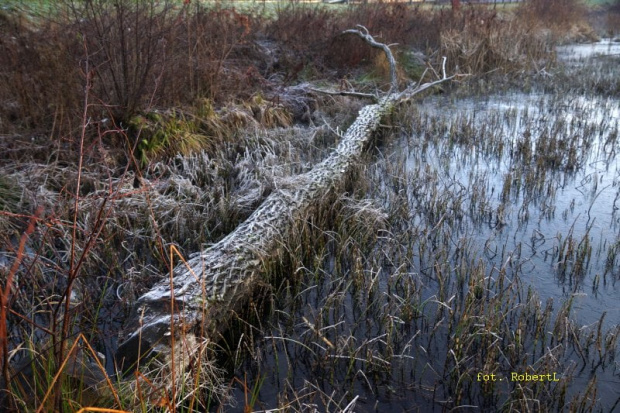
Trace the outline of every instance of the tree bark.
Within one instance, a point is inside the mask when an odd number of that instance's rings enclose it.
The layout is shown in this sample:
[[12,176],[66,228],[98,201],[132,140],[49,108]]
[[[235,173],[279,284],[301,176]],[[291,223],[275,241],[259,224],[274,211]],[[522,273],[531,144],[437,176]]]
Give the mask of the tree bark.
[[190,360],[199,338],[218,336],[226,327],[239,305],[246,301],[270,264],[282,251],[297,220],[305,219],[328,191],[334,187],[360,158],[380,124],[381,120],[397,104],[432,86],[454,78],[445,76],[445,65],[438,80],[410,87],[402,92],[397,92],[395,60],[388,46],[375,41],[365,28],[360,26],[361,30],[348,30],[344,33],[358,35],[372,46],[382,48],[386,54],[391,66],[391,91],[383,97],[377,97],[377,103],[363,107],[354,123],[349,127],[340,143],[332,153],[309,172],[295,177],[292,184],[271,194],[249,218],[218,243],[197,254],[174,269],[173,274],[166,276],[136,302],[125,329],[131,331],[117,351],[116,361],[125,371],[134,369],[145,356],[158,356],[168,359],[176,354],[190,355],[173,361],[173,368],[182,371]]
[[174,341],[180,342],[183,335],[200,333],[207,336],[221,332],[240,303],[252,292],[264,269],[286,243],[289,233],[295,221],[306,216],[309,209],[323,197],[359,159],[372,135],[378,129],[381,119],[391,108],[394,102],[388,98],[377,104],[365,106],[334,152],[310,171],[295,178],[289,189],[280,189],[270,195],[250,217],[221,241],[176,267],[172,277],[165,277],[138,300],[126,325],[133,331],[118,349],[117,358],[125,368],[135,364],[143,355],[167,355],[174,345]]

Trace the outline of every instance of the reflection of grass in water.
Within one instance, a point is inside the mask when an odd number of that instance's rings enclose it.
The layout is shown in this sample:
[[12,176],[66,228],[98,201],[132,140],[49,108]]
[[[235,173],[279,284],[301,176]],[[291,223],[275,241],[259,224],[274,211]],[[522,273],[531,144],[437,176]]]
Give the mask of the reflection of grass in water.
[[[434,234],[423,223],[407,229],[415,248],[408,248],[404,239],[407,233],[381,232],[381,226],[367,225],[365,235],[358,232],[356,218],[348,215],[335,233],[326,233],[324,246],[301,245],[316,252],[316,259],[309,263],[299,258],[301,278],[285,281],[283,302],[270,325],[259,326],[269,336],[257,357],[262,365],[245,367],[265,369],[265,360],[277,359],[277,366],[286,365],[286,374],[278,383],[289,391],[280,395],[280,406],[289,403],[298,408],[314,403],[343,408],[351,398],[363,391],[366,398],[399,395],[407,405],[456,407],[463,404],[475,404],[489,409],[499,404],[520,410],[538,403],[550,409],[563,407],[565,403],[590,403],[596,388],[577,396],[566,392],[577,367],[572,362],[573,354],[583,355],[581,367],[608,364],[615,351],[617,330],[605,335],[596,325],[584,331],[570,321],[570,302],[554,317],[552,304],[543,305],[532,287],[525,287],[520,278],[521,268],[507,257],[505,266],[490,268],[476,258],[476,245],[460,244],[456,252],[450,250],[451,226],[439,224]],[[560,382],[513,383],[506,380],[497,383],[477,382],[478,372],[506,377],[513,371],[534,374],[557,373]],[[406,221],[407,217],[393,214],[386,217],[389,222]],[[375,248],[366,234],[382,234]],[[596,342],[607,343],[590,359],[586,354],[596,353]],[[373,222],[367,214],[358,217],[364,223]],[[375,208],[370,214],[374,216],[382,210]],[[401,204],[408,202],[406,197],[400,197]],[[407,206],[399,210],[406,216]],[[415,271],[421,265],[424,271]]]
[[[377,163],[359,184],[367,189],[367,194],[341,200],[329,231],[313,244],[303,237],[296,242],[289,274],[279,289],[280,304],[269,322],[263,321],[258,328],[268,337],[251,351],[256,362],[238,363],[239,368],[267,373],[263,387],[281,386],[277,403],[263,392],[265,407],[285,406],[301,411],[316,402],[322,408],[343,409],[359,395],[368,403],[382,410],[384,398],[392,398],[389,407],[450,408],[472,404],[485,409],[594,411],[600,398],[606,409],[618,401],[600,392],[597,380],[582,373],[593,369],[601,381],[616,357],[619,327],[604,328],[605,313],[585,328],[575,321],[574,297],[561,304],[542,300],[535,284],[530,286],[525,243],[517,248],[492,242],[482,245],[472,236],[487,225],[497,231],[518,221],[525,224],[535,219],[562,220],[555,210],[562,183],[584,169],[598,138],[614,131],[607,121],[571,123],[560,109],[562,100],[545,102],[547,125],[542,127],[537,112],[499,111],[483,121],[473,122],[472,115],[463,112],[450,122],[438,116],[422,115],[414,109],[404,117],[416,138],[409,143],[427,161],[407,166],[404,157],[393,155]],[[591,255],[597,248],[591,225],[583,234],[569,233],[557,238],[551,253],[557,280],[579,291],[591,273]],[[448,175],[454,162],[474,170],[477,161],[499,166],[504,162],[497,159],[508,159],[510,165],[495,191],[490,190],[488,172],[473,173],[468,184],[453,182]],[[511,372],[555,376],[559,381],[511,381]],[[530,134],[505,134],[504,125],[522,125]],[[503,381],[478,381],[478,373],[495,375]],[[614,266],[617,247],[610,248],[606,266]],[[562,148],[576,148],[572,156],[561,154]],[[593,287],[600,288],[600,277],[593,276]],[[436,160],[429,156],[434,146],[439,153]],[[610,142],[603,151],[613,151],[616,145]],[[547,113],[557,113],[555,121]]]

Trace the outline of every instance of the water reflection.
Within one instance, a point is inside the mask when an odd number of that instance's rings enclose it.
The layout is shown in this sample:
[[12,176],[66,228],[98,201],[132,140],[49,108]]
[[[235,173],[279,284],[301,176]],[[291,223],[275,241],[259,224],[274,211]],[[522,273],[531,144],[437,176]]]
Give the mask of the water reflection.
[[[523,264],[525,280],[537,287],[542,298],[563,299],[570,295],[577,295],[576,317],[585,324],[596,321],[604,311],[610,312],[607,322],[614,325],[620,321],[620,291],[616,285],[619,270],[618,261],[614,256],[619,233],[620,184],[617,135],[620,116],[620,106],[616,100],[581,96],[556,97],[535,93],[529,94],[515,93],[452,101],[448,98],[433,98],[418,106],[421,123],[418,136],[412,137],[407,162],[409,173],[420,174],[420,165],[430,166],[442,185],[464,188],[469,195],[464,201],[463,211],[468,211],[465,224],[455,228],[454,237],[473,237],[492,265],[500,266],[507,253],[517,251]],[[578,245],[591,244],[582,269],[576,272],[577,256],[560,259],[560,249],[568,236]],[[445,133],[437,138],[434,125],[444,125]],[[496,256],[494,251],[506,251]],[[421,145],[419,141],[432,142]]]

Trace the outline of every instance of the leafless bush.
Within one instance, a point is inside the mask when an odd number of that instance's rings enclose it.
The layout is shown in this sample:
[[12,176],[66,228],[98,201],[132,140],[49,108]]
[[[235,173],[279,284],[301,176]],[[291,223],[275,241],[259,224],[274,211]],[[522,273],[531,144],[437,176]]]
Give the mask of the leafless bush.
[[152,108],[193,104],[196,99],[206,97],[223,101],[249,85],[243,83],[250,64],[231,62],[248,55],[245,42],[254,29],[253,20],[233,9],[206,8],[198,4],[193,8],[170,1],[158,2],[151,0],[93,0],[81,1],[67,0],[57,5],[51,17],[38,19],[33,24],[16,14],[0,14],[0,63],[5,69],[0,74],[0,131],[4,133],[24,130],[41,129],[46,134],[66,138],[78,129],[85,80],[89,75],[92,100],[89,106],[89,116],[93,121],[111,118],[118,125],[135,114]]

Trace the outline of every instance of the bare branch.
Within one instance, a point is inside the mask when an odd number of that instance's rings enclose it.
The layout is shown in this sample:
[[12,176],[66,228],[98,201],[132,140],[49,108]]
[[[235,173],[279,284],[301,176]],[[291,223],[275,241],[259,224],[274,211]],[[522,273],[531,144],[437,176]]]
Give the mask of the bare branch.
[[378,95],[371,93],[366,93],[351,91],[333,91],[317,89],[313,88],[309,88],[308,90],[319,93],[335,96],[351,96],[360,98],[364,98],[371,99],[375,104],[378,100]]
[[446,56],[443,56],[442,59],[442,73],[443,77],[441,78],[445,79],[447,78],[446,73],[446,68],[445,70],[447,60]]
[[[458,75],[447,76],[446,71],[446,63],[447,59],[444,55],[442,58],[442,77],[437,80],[429,82],[423,84],[413,85],[398,94],[393,100],[400,101],[406,101],[410,99],[415,95],[420,93],[423,91],[432,87],[451,80],[456,78]],[[431,70],[437,74],[432,68],[431,66]],[[424,73],[420,80],[421,81],[424,76]]]
[[390,66],[390,89],[388,94],[398,90],[398,82],[396,68],[396,61],[388,45],[376,41],[372,35],[370,35],[367,28],[361,25],[357,25],[361,30],[353,29],[345,30],[342,34],[354,34],[360,37],[372,47],[382,49],[384,52]]

